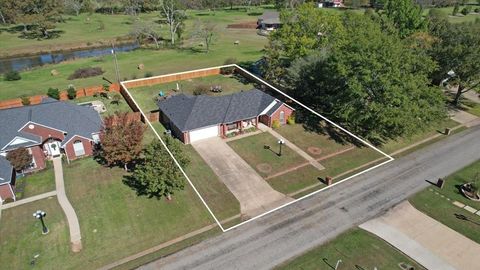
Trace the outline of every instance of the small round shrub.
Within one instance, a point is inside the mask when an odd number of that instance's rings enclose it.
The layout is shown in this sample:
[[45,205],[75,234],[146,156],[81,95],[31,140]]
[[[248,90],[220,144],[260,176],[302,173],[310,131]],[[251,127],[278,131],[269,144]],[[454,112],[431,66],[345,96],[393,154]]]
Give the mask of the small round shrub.
[[69,85],[67,89],[67,95],[70,100],[71,100],[75,99],[77,94],[76,91],[75,87],[73,85]]
[[4,74],[4,80],[7,81],[13,81],[20,80],[21,78],[20,73],[17,71],[10,71]]
[[146,78],[154,76],[153,75],[153,73],[151,72],[146,72],[144,76]]
[[474,11],[476,13],[480,13],[480,8],[475,8]]
[[[225,67],[221,69],[221,73],[225,75],[230,75],[234,73],[235,69],[235,67]],[[232,57],[225,59],[224,65],[228,65],[237,63],[237,59],[233,57]]]
[[208,93],[209,89],[208,85],[203,84],[200,84],[196,85],[194,90],[193,93],[193,94],[198,96],[199,95],[203,95]]
[[280,128],[281,125],[280,124],[279,120],[276,120],[276,119],[272,121],[272,127],[273,129],[277,129]]
[[292,115],[287,118],[287,123],[288,125],[292,125],[295,124],[295,117]]
[[21,101],[22,105],[27,106],[31,104],[30,97],[26,96],[27,95],[23,95],[19,98],[21,98]]
[[60,98],[60,93],[58,89],[56,88],[49,88],[47,92],[47,96],[49,96],[51,98],[59,100]]
[[471,12],[471,8],[470,7],[466,7],[462,9],[461,12],[462,14],[466,16],[467,15]]

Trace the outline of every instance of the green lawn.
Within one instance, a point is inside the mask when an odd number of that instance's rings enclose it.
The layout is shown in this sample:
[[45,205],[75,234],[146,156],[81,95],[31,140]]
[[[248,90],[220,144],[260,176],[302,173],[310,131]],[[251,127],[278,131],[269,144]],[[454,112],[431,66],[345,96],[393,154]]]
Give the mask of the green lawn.
[[345,232],[333,240],[321,246],[315,248],[298,257],[279,266],[275,269],[298,269],[307,270],[311,269],[320,270],[332,270],[339,259],[343,260],[337,269],[374,269],[375,266],[378,269],[399,269],[399,263],[405,263],[416,268],[413,269],[425,269],[378,237],[363,230],[356,228]]
[[17,200],[48,192],[55,190],[55,181],[54,174],[51,163],[47,161],[47,169],[27,175],[23,177],[17,178],[16,183],[16,198]]
[[[286,125],[281,128],[277,130],[280,134],[309,154],[313,157],[318,158],[326,156],[335,152],[343,150],[348,148],[352,146],[351,144],[341,144],[336,142],[329,136],[305,129],[302,124],[295,124],[293,125]],[[319,153],[309,151],[309,147],[315,147],[321,150]]]
[[[217,93],[209,92],[206,94],[214,96],[231,94],[243,90],[249,90],[255,87],[254,85],[238,78],[234,76],[232,77],[221,75],[212,75],[210,76],[197,78],[186,80],[182,80],[170,83],[158,84],[151,86],[132,88],[128,89],[141,108],[146,111],[158,110],[156,100],[161,90],[165,95],[178,93],[182,93],[190,95],[193,95],[193,91],[199,86],[203,85],[209,87],[219,85],[222,87],[222,93]],[[176,84],[178,83],[180,91],[176,90]]]
[[[306,162],[308,162],[292,150],[287,146],[282,147],[282,156],[278,156],[279,146],[275,137],[266,132],[259,134],[228,142],[228,145],[250,165],[254,169],[262,176],[265,177],[283,171],[287,169],[301,164]],[[269,172],[260,170],[257,166],[262,165],[272,168]],[[270,146],[270,149],[264,149],[265,144],[266,145]]]
[[[256,21],[257,16],[250,16],[246,11],[218,11],[214,13],[196,12],[191,12],[190,19],[186,21],[187,29],[183,46],[178,49],[163,49],[157,50],[141,49],[131,52],[117,54],[121,80],[144,77],[147,72],[157,75],[208,67],[222,65],[227,58],[234,57],[240,62],[257,60],[263,55],[262,50],[267,42],[266,38],[256,34],[256,29],[234,29],[226,28],[227,24],[249,21]],[[29,71],[21,72],[22,79],[18,81],[6,81],[0,80],[0,100],[14,98],[24,95],[45,94],[49,86],[65,90],[70,83],[77,87],[103,85],[102,76],[114,80],[115,76],[113,58],[109,55],[102,58],[86,58],[38,68]],[[204,53],[204,48],[198,46],[199,41],[192,37],[191,33],[197,20],[211,20],[217,24],[216,30],[217,35],[209,53]],[[66,78],[77,69],[90,66],[99,66],[105,71],[104,75],[83,79],[70,80]],[[130,25],[118,23],[122,30],[116,32],[123,33],[130,31]],[[56,69],[60,74],[54,77],[50,74],[51,69]],[[145,70],[137,70],[138,64],[144,64]],[[50,42],[62,42],[55,39]],[[238,40],[241,44],[233,45]],[[84,36],[76,34],[80,39]],[[76,26],[79,30],[80,32],[82,27]],[[125,20],[124,16],[119,20]],[[4,32],[0,36],[3,39]],[[11,40],[11,36],[5,38]],[[32,41],[28,41],[30,47]],[[45,41],[39,41],[39,45]],[[0,39],[0,44],[4,44]],[[205,14],[201,16],[196,14]]]
[[[471,213],[452,204],[453,201],[458,201],[480,210],[480,202],[474,202],[464,197],[459,191],[458,186],[464,183],[472,181],[473,177],[480,172],[480,161],[477,161],[463,169],[446,178],[446,182],[444,188],[440,189],[433,185],[411,197],[409,200],[412,205],[421,211],[456,231],[477,242],[480,243],[480,233],[479,228],[480,220],[480,216]],[[462,215],[468,218],[468,220],[457,219],[456,215]],[[435,192],[443,195],[451,199],[451,201],[445,200],[447,199],[435,194]],[[436,182],[436,179],[429,180]]]
[[287,173],[274,178],[269,179],[268,182],[274,189],[284,194],[289,194],[313,185],[320,184],[317,188],[325,187],[325,183],[324,185],[319,178],[320,171],[313,166],[309,165],[292,172]]
[[[220,221],[231,217],[240,214],[240,206],[238,201],[228,189],[225,184],[221,181],[213,171],[191,145],[182,145],[182,148],[190,159],[190,164],[185,168],[185,172],[213,212]],[[164,126],[158,122],[152,124],[160,136],[164,136]]]
[[[89,96],[87,97],[83,97],[77,98],[71,102],[80,103],[81,103],[93,101],[101,101],[105,105],[106,111],[107,112],[101,113],[102,118],[103,117],[114,114],[116,112],[130,112],[132,111],[128,104],[126,102],[122,96],[118,104],[112,102],[112,99],[105,98],[98,96],[99,97]],[[117,93],[110,93],[109,95],[110,97],[116,94]]]
[[[69,259],[77,257],[71,253],[69,247],[69,235],[67,222],[55,196],[51,198],[45,199],[15,207],[10,209],[2,210],[0,222],[0,260],[2,269],[65,269],[70,263]],[[39,209],[47,213],[45,222],[50,231],[47,235],[41,235],[41,223],[31,215]],[[36,255],[39,255],[35,262],[34,267],[30,264]]]
[[[456,16],[452,16],[453,8],[453,6],[450,7],[436,8],[448,16],[448,20],[452,23],[472,22],[476,20],[478,18],[480,18],[480,14],[471,13],[466,16],[465,16],[459,12],[465,7],[461,5],[458,13]],[[472,11],[472,13],[475,8],[480,8],[480,5],[470,5]],[[425,9],[424,12],[425,15],[428,14],[429,9]]]

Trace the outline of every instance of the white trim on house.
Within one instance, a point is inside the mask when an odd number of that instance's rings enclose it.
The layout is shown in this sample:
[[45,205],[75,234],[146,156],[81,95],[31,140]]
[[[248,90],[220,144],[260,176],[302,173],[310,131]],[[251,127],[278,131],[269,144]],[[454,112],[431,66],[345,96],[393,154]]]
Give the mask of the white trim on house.
[[31,121],[28,121],[27,123],[18,130],[18,132],[22,131],[27,125],[31,124],[35,124],[43,127],[46,128],[52,129],[63,133],[63,134],[67,134],[67,132],[59,129],[48,126]]
[[190,143],[209,138],[218,137],[220,133],[219,130],[218,125],[213,125],[205,127],[204,127],[189,131],[189,141]]
[[83,138],[90,141],[94,141],[92,139],[79,135],[75,135],[73,136],[67,141],[66,142],[62,142],[61,147],[62,148],[64,148],[65,145],[74,138],[77,137]]
[[275,100],[270,103],[259,115],[260,117],[260,115],[264,115],[279,102],[276,98]]
[[1,149],[0,150],[3,150],[9,146],[12,145],[12,141],[13,142],[17,139],[22,139],[26,141],[27,141],[34,143],[25,147],[27,147],[36,146],[34,145],[39,145],[41,144],[37,142],[29,139],[24,138],[19,136],[15,136],[14,138]]

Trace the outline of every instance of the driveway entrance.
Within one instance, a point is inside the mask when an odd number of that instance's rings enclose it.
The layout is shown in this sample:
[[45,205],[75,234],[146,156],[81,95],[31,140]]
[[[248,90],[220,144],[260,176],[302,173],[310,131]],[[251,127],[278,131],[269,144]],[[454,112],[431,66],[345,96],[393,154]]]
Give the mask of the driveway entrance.
[[217,137],[192,143],[193,146],[220,179],[240,202],[241,213],[250,218],[267,211],[282,205],[293,200],[282,193],[276,191],[252,168],[232,149],[221,138]]

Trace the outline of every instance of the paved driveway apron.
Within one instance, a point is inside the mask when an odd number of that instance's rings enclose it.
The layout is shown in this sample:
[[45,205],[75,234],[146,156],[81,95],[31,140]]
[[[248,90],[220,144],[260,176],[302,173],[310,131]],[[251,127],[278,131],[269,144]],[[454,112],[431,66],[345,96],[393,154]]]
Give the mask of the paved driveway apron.
[[232,149],[222,139],[217,137],[192,143],[193,146],[220,179],[239,201],[242,214],[248,217],[252,217],[279,206],[293,200],[282,193],[276,191],[252,168]]

